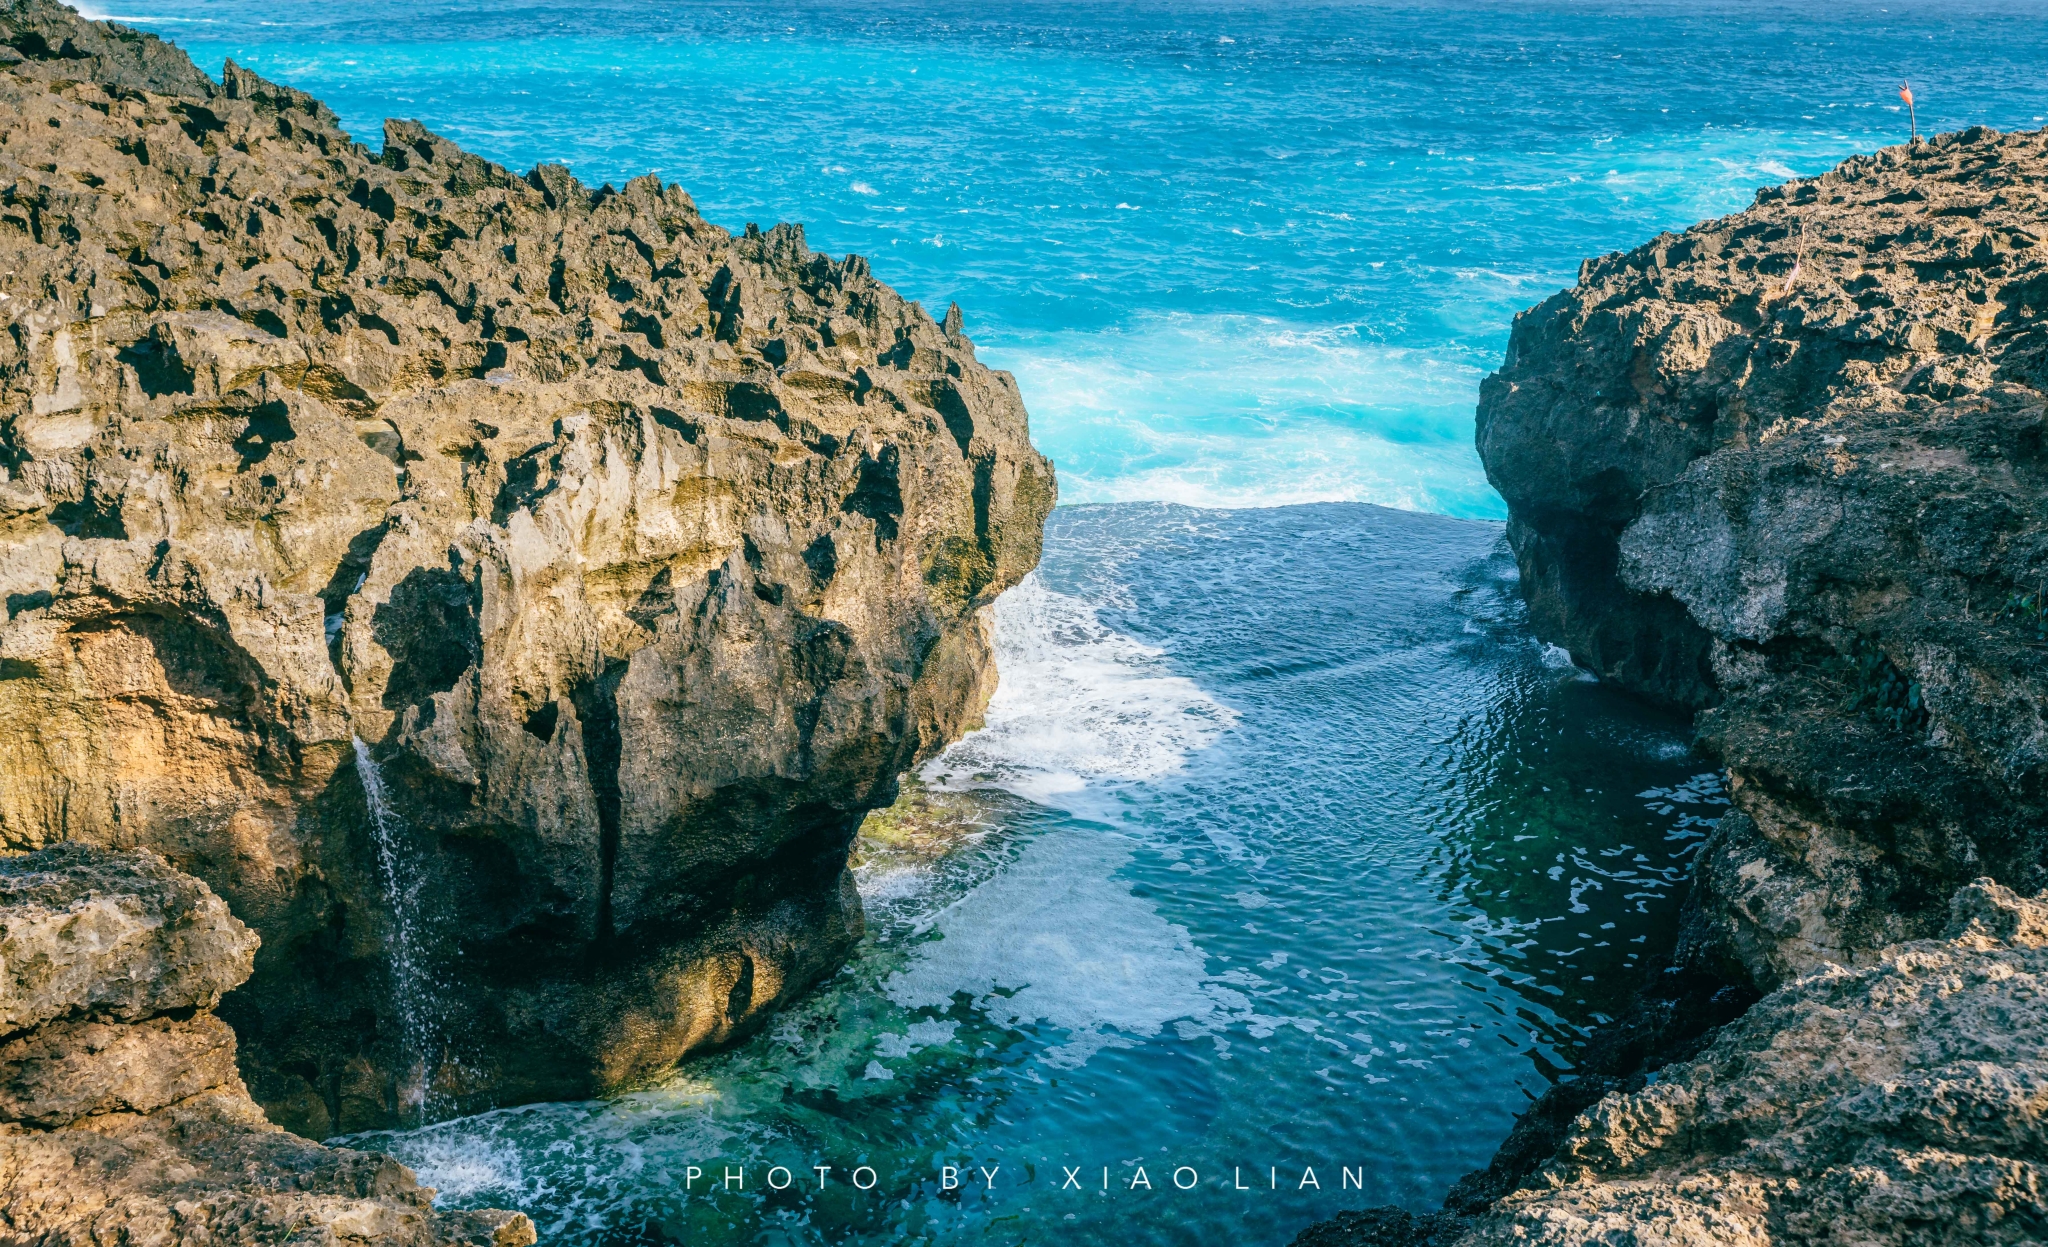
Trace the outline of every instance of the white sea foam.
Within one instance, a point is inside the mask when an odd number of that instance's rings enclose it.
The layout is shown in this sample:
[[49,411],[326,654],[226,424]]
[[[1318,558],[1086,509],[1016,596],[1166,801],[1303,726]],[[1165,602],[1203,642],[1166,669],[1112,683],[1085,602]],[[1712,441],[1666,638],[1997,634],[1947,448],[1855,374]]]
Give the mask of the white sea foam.
[[111,21],[127,23],[170,24],[208,23],[213,19],[198,17],[149,14],[127,14],[110,12],[99,6],[81,3],[73,5],[81,17],[96,21]]
[[1477,517],[1497,517],[1502,505],[1487,484],[1471,443],[1472,410],[1479,380],[1492,360],[1464,350],[1420,350],[1384,346],[1352,324],[1309,328],[1261,316],[1148,316],[1124,331],[1068,331],[990,342],[982,358],[1015,373],[1032,413],[1034,440],[1060,464],[1063,502],[1168,501],[1200,506],[1247,507],[1322,501],[1357,501]]
[[1236,713],[1212,699],[1191,680],[1170,672],[1159,650],[1104,626],[1087,602],[1050,590],[1034,573],[996,601],[996,655],[1000,681],[982,729],[963,738],[925,767],[922,778],[938,787],[994,786],[1044,804],[1073,808],[1073,799],[1092,786],[1157,779],[1181,770],[1190,754],[1209,745],[1236,721]]
[[1541,648],[1541,659],[1545,667],[1552,670],[1571,673],[1576,679],[1586,682],[1597,682],[1598,677],[1592,672],[1578,666],[1568,649],[1552,644],[1544,644]]
[[514,1142],[457,1130],[429,1131],[409,1137],[406,1160],[423,1184],[435,1189],[437,1202],[444,1206],[463,1207],[490,1193],[520,1190],[526,1182],[521,1152]]

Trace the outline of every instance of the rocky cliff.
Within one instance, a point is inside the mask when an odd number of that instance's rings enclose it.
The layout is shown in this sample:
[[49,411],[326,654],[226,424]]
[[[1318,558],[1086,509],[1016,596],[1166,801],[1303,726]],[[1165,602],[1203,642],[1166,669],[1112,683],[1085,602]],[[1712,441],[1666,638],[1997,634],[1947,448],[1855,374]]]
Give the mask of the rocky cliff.
[[735,237],[703,220],[683,190],[650,177],[591,190],[554,165],[516,176],[408,122],[388,122],[381,152],[354,143],[319,102],[229,64],[216,84],[166,43],[40,0],[4,0],[0,15],[0,769],[0,847],[19,851],[61,841],[151,848],[203,879],[263,938],[252,979],[224,1002],[251,1089],[275,1121],[313,1137],[524,1099],[588,1096],[735,1037],[837,962],[861,925],[845,862],[862,813],[891,799],[898,773],[975,722],[994,684],[986,605],[1033,566],[1055,489],[1010,376],[980,366],[955,310],[940,324],[872,278],[864,261],[813,254],[792,225]]
[[1608,680],[1698,707],[1701,736],[1729,768],[1735,806],[1700,861],[1698,954],[1765,988],[1828,964],[1863,964],[1888,944],[1938,933],[1955,889],[1981,874],[2030,893],[2048,883],[2048,717],[2048,448],[2043,439],[2044,389],[2048,389],[2048,154],[2041,135],[1972,131],[1849,161],[1831,173],[1762,192],[1751,210],[1585,265],[1579,285],[1517,318],[1504,367],[1483,385],[1477,439],[1490,475],[1511,507],[1511,532],[1538,629]]
[[521,1247],[536,1240],[530,1220],[508,1212],[437,1212],[410,1172],[389,1157],[313,1145],[266,1122],[235,1071],[235,1035],[209,1011],[249,975],[258,940],[206,886],[144,851],[109,852],[68,844],[0,860],[0,1081],[0,1242],[26,1244],[390,1243],[418,1247]]
[[1554,1155],[1524,1181],[1466,1219],[1448,1213],[1418,1218],[1393,1209],[1344,1215],[1301,1236],[1302,1247],[1421,1244],[1431,1247],[1575,1247],[1596,1244],[1768,1247],[1772,1244],[2030,1244],[2048,1231],[2048,896],[2029,901],[1985,879],[1958,892],[1946,937],[1892,946],[1853,969],[1833,964],[1782,987],[1723,1028],[1698,1055],[1664,1064],[1630,1091],[1608,1094],[1572,1121]]
[[[1526,1118],[1494,1167],[1453,1192],[1451,1214],[1419,1220],[1383,1210],[1307,1242],[2035,1242],[2048,1227],[2041,1120],[2048,1030],[2034,1014],[2041,905],[2018,899],[2048,878],[2048,136],[1973,130],[1849,160],[1834,171],[1760,192],[1750,210],[1584,264],[1578,285],[1517,317],[1503,367],[1482,385],[1477,445],[1510,511],[1509,529],[1536,631],[1604,678],[1689,711],[1729,774],[1733,806],[1699,856],[1680,948],[1634,1018],[1594,1046],[1584,1079],[1560,1086]],[[1988,907],[2013,917],[1997,941],[1972,924]]]

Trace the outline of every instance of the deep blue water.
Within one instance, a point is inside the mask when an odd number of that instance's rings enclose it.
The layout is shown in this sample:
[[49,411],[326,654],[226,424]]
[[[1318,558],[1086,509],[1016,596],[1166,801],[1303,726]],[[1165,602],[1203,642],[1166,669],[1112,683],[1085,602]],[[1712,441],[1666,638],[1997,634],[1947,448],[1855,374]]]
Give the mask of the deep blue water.
[[[119,16],[176,38],[212,70],[227,56],[326,99],[371,144],[385,115],[409,116],[513,168],[560,159],[593,185],[654,171],[685,186],[717,223],[803,221],[815,248],[869,255],[877,274],[937,311],[957,299],[984,358],[1015,372],[1068,504],[1053,515],[1042,571],[997,605],[1002,684],[987,725],[927,768],[922,780],[951,831],[921,839],[877,823],[858,860],[871,931],[847,970],[756,1040],[612,1103],[528,1106],[381,1139],[455,1203],[526,1208],[552,1243],[1277,1243],[1335,1209],[1392,1201],[1422,1211],[1493,1151],[1517,1107],[1570,1067],[1575,1040],[1622,1005],[1672,931],[1683,872],[1725,797],[1682,729],[1588,679],[1529,638],[1471,435],[1477,381],[1499,358],[1513,313],[1571,281],[1580,259],[1746,205],[1755,188],[1906,137],[1896,80],[1913,79],[1923,129],[2041,124],[2048,34],[2038,3],[1007,4],[309,3],[304,0],[102,0]],[[744,1169],[744,1189],[709,1191],[729,1165]]]
[[[1683,871],[1726,798],[1678,723],[1649,714],[1528,638],[1498,525],[1345,503],[1231,511],[1113,503],[1056,510],[1041,571],[997,603],[1001,684],[986,727],[925,768],[922,778],[967,805],[972,831],[948,854],[866,847],[858,871],[871,929],[851,967],[761,1037],[729,1054],[692,1062],[672,1084],[605,1104],[531,1106],[377,1139],[458,1202],[527,1208],[557,1242],[1283,1243],[1306,1222],[1361,1203],[1432,1207],[1455,1177],[1484,1164],[1521,1108],[1562,1068],[1583,1030],[1618,1011],[1673,931]],[[947,1194],[943,1166],[995,1176]],[[734,1165],[745,1189],[706,1191]],[[859,1165],[873,1169],[874,1193],[848,1185]],[[761,1189],[780,1164],[791,1193]]]

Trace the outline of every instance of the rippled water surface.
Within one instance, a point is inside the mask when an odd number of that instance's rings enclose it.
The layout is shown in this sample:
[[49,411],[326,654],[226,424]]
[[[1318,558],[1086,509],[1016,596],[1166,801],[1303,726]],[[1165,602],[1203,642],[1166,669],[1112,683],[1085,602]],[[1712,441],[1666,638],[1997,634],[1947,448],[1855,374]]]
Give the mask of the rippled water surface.
[[876,273],[935,310],[957,299],[986,360],[1015,371],[1068,503],[1052,519],[1042,571],[997,604],[1002,683],[986,727],[932,764],[859,850],[870,931],[847,970],[753,1041],[614,1103],[530,1106],[379,1139],[456,1204],[526,1208],[552,1243],[1277,1243],[1336,1209],[1393,1201],[1423,1211],[1496,1147],[1514,1109],[1570,1064],[1573,1039],[1621,1006],[1675,926],[1675,889],[1724,797],[1681,730],[1587,679],[1528,639],[1471,432],[1478,379],[1499,360],[1513,313],[1571,282],[1579,260],[1746,204],[1755,188],[1906,136],[1896,79],[1913,78],[1925,129],[2040,125],[2048,34],[2037,1],[1481,4],[556,3],[100,0],[102,9],[180,40],[211,71],[227,56],[325,99],[371,144],[385,115],[409,116],[515,169],[557,159],[594,185],[652,171],[684,185],[720,225],[803,221],[814,248],[868,254]]
[[[1725,799],[1677,724],[1649,715],[1526,638],[1498,525],[1339,503],[1237,512],[1119,503],[1056,511],[1042,570],[997,605],[1002,682],[987,725],[926,768],[924,805],[950,826],[923,840],[881,827],[859,866],[871,931],[846,972],[752,1043],[690,1066],[672,1085],[605,1104],[532,1106],[380,1139],[455,1202],[528,1208],[557,1241],[1187,1243],[1242,1223],[1236,1242],[1281,1243],[1310,1219],[1365,1202],[1429,1207],[1459,1174],[1485,1163],[1517,1107],[1563,1065],[1572,1039],[1627,998],[1646,952],[1669,946],[1680,874]],[[943,1190],[943,1166],[995,1175]],[[706,1191],[730,1166],[743,1170],[744,1189]],[[872,1193],[849,1185],[860,1165],[872,1169]],[[761,1190],[777,1164],[790,1191]]]

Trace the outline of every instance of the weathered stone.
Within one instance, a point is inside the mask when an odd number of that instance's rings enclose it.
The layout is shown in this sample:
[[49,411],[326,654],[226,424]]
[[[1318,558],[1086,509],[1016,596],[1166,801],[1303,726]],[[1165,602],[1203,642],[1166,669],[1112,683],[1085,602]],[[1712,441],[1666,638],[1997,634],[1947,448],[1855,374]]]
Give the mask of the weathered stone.
[[0,1045],[0,1119],[47,1127],[66,1125],[89,1115],[116,1112],[146,1113],[208,1090],[227,1088],[245,1094],[235,1066],[236,1046],[233,1031],[211,1013],[183,1019],[155,1018],[130,1025],[91,1021],[51,1023]]
[[[2048,1231],[2048,956],[2040,936],[2048,927],[2048,897],[2025,900],[1986,880],[1957,896],[1954,939],[1912,942],[1887,949],[1864,968],[1829,966],[1772,994],[1727,1028],[1697,1061],[1667,1068],[1659,1081],[1634,1094],[1609,1096],[1578,1119],[1559,1156],[1535,1181],[1500,1201],[1457,1242],[1463,1247],[1498,1244],[1707,1243],[1840,1242],[1918,1244],[2034,1242]],[[1984,912],[2014,921],[1983,923]]]
[[59,1245],[86,1244],[349,1243],[523,1247],[536,1239],[528,1217],[502,1211],[439,1213],[431,1207],[432,1189],[420,1187],[409,1170],[390,1157],[317,1145],[270,1125],[253,1103],[240,1093],[212,1091],[145,1116],[117,1114],[80,1127],[48,1131],[0,1124],[0,1214],[6,1221],[5,1241]]
[[203,883],[169,868],[157,855],[142,850],[103,855],[80,846],[60,846],[30,857],[0,858],[0,1031],[14,1031],[62,1017],[91,1014],[131,1021],[174,1010],[214,1008],[224,993],[248,977],[258,940]]
[[77,77],[123,89],[175,94],[204,93],[209,84],[189,59],[157,40],[111,23],[83,23],[55,6],[11,3],[0,11],[0,61],[17,63],[25,57],[72,62],[78,69]]
[[[234,1033],[203,1008],[247,976],[255,937],[197,880],[177,874],[146,852],[113,853],[66,843],[0,863],[0,929],[52,931],[120,978],[135,964],[153,964],[167,983],[185,986],[145,999],[117,990],[111,1015],[133,1021],[59,1020],[18,1031],[0,1050],[0,1242],[48,1244],[385,1243],[525,1247],[536,1238],[530,1220],[512,1212],[439,1213],[408,1170],[387,1156],[326,1148],[286,1133],[267,1121],[236,1075]],[[123,916],[125,922],[51,924],[50,909],[83,900]],[[139,963],[135,948],[144,942],[151,954]]]
[[[1488,1169],[1461,1182],[1446,1205],[1461,1244],[2005,1243],[2048,1237],[2041,1169],[2048,1107],[2048,1022],[2040,996],[2048,906],[2019,898],[2048,881],[2048,442],[2048,263],[2039,198],[2048,179],[2048,134],[1974,130],[1850,160],[1830,173],[1760,192],[1752,209],[1582,266],[1579,284],[1518,317],[1503,368],[1482,386],[1477,444],[1502,495],[1536,630],[1610,681],[1698,711],[1701,739],[1726,764],[1734,806],[1700,852],[1675,961],[1646,986],[1635,1012],[1589,1045],[1580,1075],[1542,1097]],[[1410,1226],[1380,1209],[1348,1240],[1329,1222],[1316,1242],[1389,1244],[1449,1233],[1443,1216]]]
[[1015,381],[976,362],[973,344],[875,280],[863,260],[813,254],[795,225],[731,236],[653,176],[591,191],[557,166],[515,176],[406,121],[388,123],[381,153],[352,142],[318,101],[230,64],[215,86],[166,44],[39,0],[4,0],[17,58],[0,73],[0,268],[11,270],[0,351],[0,848],[74,840],[149,847],[203,878],[264,938],[253,980],[225,1003],[252,1091],[285,1124],[315,1137],[524,1099],[586,1096],[645,1076],[690,1050],[732,1041],[841,960],[861,927],[846,856],[863,812],[889,802],[899,773],[976,723],[994,682],[986,606],[1034,565],[1055,479],[1031,445]]
[[1652,1080],[1597,1100],[1571,1124],[1552,1160],[1472,1217],[1412,1218],[1386,1208],[1323,1223],[1296,1240],[1303,1247],[1581,1247],[1614,1243],[1746,1247],[1788,1243],[2011,1244],[2038,1242],[2048,1228],[2048,894],[2029,900],[1984,879],[1957,893],[1947,938],[1893,945],[1857,969],[1832,964],[1778,990],[1721,1030],[1698,1056],[1665,1065]]
[[1761,192],[1751,209],[1584,265],[1579,285],[1518,317],[1504,367],[1482,387],[1478,447],[1505,499],[1537,630],[1598,672],[1641,692],[1705,709],[1699,728],[1730,770],[1735,808],[1705,852],[1698,880],[1710,921],[1690,951],[1766,988],[1831,963],[1859,964],[1889,944],[1935,933],[1954,889],[1980,873],[2031,892],[2048,883],[2048,662],[2044,662],[2048,536],[2042,429],[2048,366],[2048,254],[2035,195],[2048,171],[2043,135],[1974,130],[1850,160],[1834,171]]

